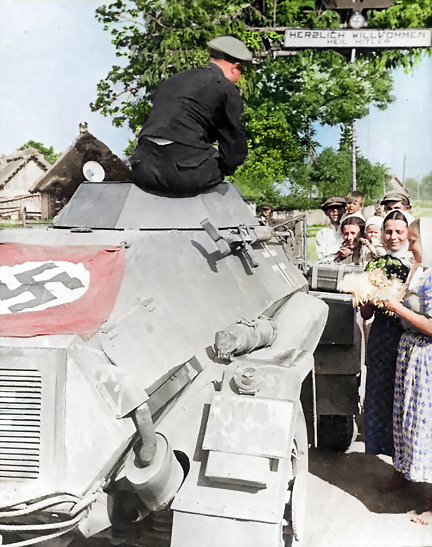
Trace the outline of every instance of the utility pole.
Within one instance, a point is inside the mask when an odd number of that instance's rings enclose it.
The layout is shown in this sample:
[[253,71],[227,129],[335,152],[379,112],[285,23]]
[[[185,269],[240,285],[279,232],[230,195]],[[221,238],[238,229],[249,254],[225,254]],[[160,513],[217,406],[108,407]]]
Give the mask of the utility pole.
[[[352,14],[348,22],[350,28],[330,29],[322,29],[312,32],[308,29],[284,27],[285,34],[282,51],[274,53],[275,56],[293,54],[298,50],[309,49],[331,49],[343,52],[351,50],[351,64],[356,60],[356,51],[363,48],[367,50],[419,48],[430,48],[432,44],[432,28],[410,29],[382,29],[365,27],[366,20],[361,11],[365,10],[386,8],[392,6],[393,0],[322,0],[325,7],[331,10],[352,10]],[[352,190],[357,189],[357,163],[356,159],[357,143],[357,120],[352,120]],[[404,181],[405,185],[405,158],[404,161]],[[273,0],[275,9],[277,0]]]
[[[353,118],[352,125],[352,183],[352,189],[353,191],[357,189],[357,164],[356,160],[357,142],[357,120]],[[356,54],[356,49],[352,47],[351,54],[351,63],[355,62]]]

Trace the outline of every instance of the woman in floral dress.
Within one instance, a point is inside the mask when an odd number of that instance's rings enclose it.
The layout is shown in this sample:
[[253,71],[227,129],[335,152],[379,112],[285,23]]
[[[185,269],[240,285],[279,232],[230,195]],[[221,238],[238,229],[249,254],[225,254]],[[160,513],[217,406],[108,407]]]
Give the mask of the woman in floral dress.
[[[394,455],[393,431],[393,418],[394,381],[398,343],[403,331],[400,320],[397,316],[386,314],[385,310],[375,307],[370,302],[360,307],[363,319],[369,319],[374,316],[368,339],[366,358],[367,373],[364,406],[365,434],[365,447],[368,454],[377,454]],[[411,263],[411,254],[408,250],[408,245],[407,241],[409,220],[402,211],[396,210],[388,213],[384,220],[382,230],[382,241],[386,249],[386,255],[370,261],[366,267],[366,272],[378,268],[383,269],[389,279],[395,275],[405,283]]]
[[405,331],[400,340],[397,357],[393,417],[395,452],[394,465],[395,469],[392,479],[384,485],[383,491],[390,491],[402,486],[405,481],[428,483],[428,494],[425,511],[419,515],[414,515],[411,520],[423,524],[432,524],[432,218],[422,218],[413,222],[409,229],[409,248],[413,254],[415,263],[411,269],[408,280],[408,290],[403,304],[396,300],[385,301],[386,310],[396,312],[401,319]]

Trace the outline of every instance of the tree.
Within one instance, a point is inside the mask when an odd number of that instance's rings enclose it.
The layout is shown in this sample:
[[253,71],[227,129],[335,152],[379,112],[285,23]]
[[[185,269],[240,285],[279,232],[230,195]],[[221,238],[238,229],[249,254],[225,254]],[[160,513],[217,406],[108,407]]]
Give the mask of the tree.
[[418,179],[411,177],[409,178],[408,178],[404,181],[404,185],[408,191],[411,196],[415,198],[419,198],[418,197],[420,182]]
[[[383,110],[394,99],[391,95],[392,79],[389,69],[399,64],[409,65],[415,62],[416,54],[409,52],[376,52],[360,54],[352,64],[341,54],[334,51],[307,50],[288,57],[272,59],[272,49],[280,49],[283,38],[281,27],[297,26],[307,28],[339,28],[349,10],[338,12],[325,9],[320,1],[304,0],[279,0],[273,3],[260,0],[244,3],[237,0],[116,0],[97,9],[97,17],[113,35],[113,43],[122,62],[112,67],[106,78],[99,82],[97,98],[90,107],[112,117],[114,126],[128,123],[134,134],[139,129],[150,107],[152,95],[160,81],[184,69],[205,64],[208,60],[207,42],[218,35],[235,34],[253,50],[257,61],[253,68],[246,71],[242,84],[242,90],[246,103],[244,120],[250,143],[250,158],[231,180],[253,194],[266,195],[278,192],[278,186],[287,170],[287,162],[307,158],[312,147],[316,145],[313,124],[348,124],[367,115],[371,104]],[[391,28],[406,26],[407,20],[424,27],[431,19],[427,1],[395,0],[384,21]],[[380,26],[383,17],[377,9],[369,11],[369,26]],[[263,128],[263,136],[258,142],[254,135],[254,126]],[[275,145],[272,127],[278,127],[282,132]],[[269,116],[268,126],[263,127],[263,116]],[[284,141],[289,138],[290,144],[285,154]]]
[[[321,203],[326,197],[339,196],[344,197],[351,189],[351,152],[346,146],[339,151],[329,148],[324,149],[313,164],[309,164],[309,169],[305,172],[300,164],[300,177],[297,171],[298,167],[294,167],[290,177],[292,195],[298,197],[301,203],[306,196],[317,198]],[[374,164],[359,154],[357,162],[357,169],[358,189],[364,193],[366,202],[371,203],[377,198],[381,196],[388,176],[387,168],[379,163]]]
[[256,201],[275,203],[279,194],[277,186],[282,185],[288,174],[291,162],[298,158],[298,143],[292,134],[282,113],[276,110],[270,111],[263,108],[253,113],[249,110],[246,116],[248,120],[248,132],[250,137],[248,141],[250,152],[246,161],[231,178],[247,198]]
[[[283,34],[272,31],[270,15],[272,8],[267,6],[266,12],[261,12],[262,2],[246,4],[237,1],[147,0],[118,0],[107,6],[98,7],[97,17],[113,35],[118,57],[124,57],[124,66],[115,65],[104,80],[98,83],[98,97],[91,107],[113,117],[114,126],[128,122],[134,132],[139,127],[149,107],[152,94],[160,81],[183,69],[204,64],[208,59],[206,43],[215,36],[235,33],[253,49],[257,56],[265,53],[264,44],[280,44]],[[367,115],[367,105],[373,102],[382,107],[390,101],[391,80],[387,73],[372,63],[361,60],[353,64],[348,64],[343,56],[331,51],[305,51],[288,60],[280,58],[275,61],[269,58],[262,61],[253,75],[246,75],[243,92],[252,106],[266,102],[272,107],[277,106],[289,119],[294,131],[299,131],[304,135],[312,134],[310,126],[316,120],[326,123],[338,123]],[[295,25],[321,28],[339,26],[339,15],[332,11],[318,11],[311,8],[315,3],[295,0],[277,3],[277,25]]]
[[421,185],[421,195],[424,201],[425,200],[432,200],[432,172],[430,172],[430,173],[422,178]]
[[45,159],[50,163],[53,164],[61,154],[55,152],[53,147],[47,147],[42,143],[30,140],[17,149],[19,150],[25,150],[29,148],[34,148],[39,152],[44,155]]

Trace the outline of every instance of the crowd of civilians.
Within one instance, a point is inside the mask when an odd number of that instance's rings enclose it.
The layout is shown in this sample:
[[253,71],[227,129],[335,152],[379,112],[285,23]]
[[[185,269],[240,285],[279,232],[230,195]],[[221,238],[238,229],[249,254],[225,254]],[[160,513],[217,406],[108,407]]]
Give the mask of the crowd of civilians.
[[[424,511],[410,519],[421,524],[432,524],[432,218],[415,218],[410,212],[410,197],[403,192],[391,191],[375,204],[375,215],[365,219],[362,210],[365,195],[359,191],[352,191],[345,197],[330,197],[321,206],[331,224],[316,233],[316,247],[318,262],[322,264],[355,264],[368,271],[380,268],[388,278],[398,277],[407,286],[403,302],[393,299],[385,300],[381,309],[369,302],[361,306],[360,313],[367,326],[366,369],[366,385],[364,402],[365,448],[368,454],[383,454],[393,457],[394,472],[391,479],[378,485],[378,492],[385,493],[401,488],[409,481],[426,483],[427,493]],[[271,205],[261,207],[261,220],[263,224],[273,224]]]
[[373,320],[367,341],[366,358],[366,385],[364,405],[365,435],[365,451],[370,454],[384,454],[393,457],[394,471],[390,480],[377,486],[379,492],[386,493],[400,488],[409,481],[426,483],[428,492],[424,511],[411,517],[413,521],[422,524],[432,524],[432,218],[415,219],[409,212],[410,202],[409,196],[395,191],[386,194],[376,208],[375,215],[366,220],[362,214],[363,194],[355,190],[344,197],[331,197],[321,206],[331,224],[317,233],[316,240],[317,255],[320,263],[356,264],[368,271],[381,268],[389,279],[396,276],[408,286],[403,303],[393,299],[384,301],[384,308],[379,308],[368,302],[361,306],[360,313],[364,320]]

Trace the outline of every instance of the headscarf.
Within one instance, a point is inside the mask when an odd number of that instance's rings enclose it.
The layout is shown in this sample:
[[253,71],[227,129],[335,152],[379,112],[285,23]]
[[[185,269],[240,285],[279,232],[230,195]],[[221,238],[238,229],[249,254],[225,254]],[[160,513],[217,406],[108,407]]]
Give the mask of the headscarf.
[[419,219],[419,225],[420,241],[422,249],[422,259],[420,264],[416,263],[412,266],[407,283],[410,285],[405,298],[410,301],[412,309],[418,313],[420,309],[419,307],[417,291],[423,283],[424,279],[431,272],[432,266],[432,218],[423,217]]
[[416,219],[409,213],[403,210],[395,210],[389,211],[386,215],[383,220],[382,227],[382,240],[384,247],[385,245],[386,254],[392,257],[397,258],[405,265],[409,268],[412,264],[412,255],[410,251],[408,251],[408,241],[405,241],[398,250],[394,251],[387,248],[385,244],[385,224],[388,217],[396,211],[402,214],[406,220],[408,226]]
[[371,225],[377,226],[378,228],[382,229],[383,221],[384,221],[383,217],[376,216],[372,216],[366,220],[365,228],[366,228]]

